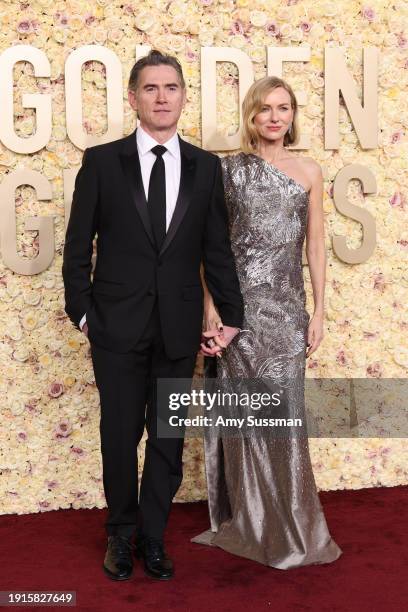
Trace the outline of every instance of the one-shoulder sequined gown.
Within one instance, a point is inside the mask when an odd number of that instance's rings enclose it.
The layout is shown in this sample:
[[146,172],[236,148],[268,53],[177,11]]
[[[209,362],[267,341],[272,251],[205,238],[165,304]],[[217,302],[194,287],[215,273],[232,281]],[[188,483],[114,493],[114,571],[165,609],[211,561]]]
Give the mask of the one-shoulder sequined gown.
[[[309,195],[302,185],[274,166],[255,155],[242,153],[222,158],[224,186],[230,221],[230,235],[245,308],[243,331],[234,339],[217,364],[217,377],[256,379],[271,377],[287,385],[290,414],[304,419],[304,393],[305,355],[309,317],[305,307],[306,301],[302,271],[302,248],[306,231]],[[310,564],[330,563],[343,553],[330,535],[317,492],[310,459],[307,435],[278,438],[256,436],[232,438],[225,436],[214,437],[206,432],[204,438],[209,510],[211,529],[195,537],[191,541],[217,546],[227,551],[279,569],[287,569]]]

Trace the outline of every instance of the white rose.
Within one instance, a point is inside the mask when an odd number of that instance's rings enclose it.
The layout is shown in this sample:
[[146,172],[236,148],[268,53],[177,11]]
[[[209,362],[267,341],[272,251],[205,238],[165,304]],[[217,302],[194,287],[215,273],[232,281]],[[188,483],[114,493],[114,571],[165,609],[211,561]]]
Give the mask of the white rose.
[[21,290],[19,284],[14,279],[10,278],[7,283],[7,292],[10,296],[15,297],[20,294]]
[[38,318],[36,313],[33,311],[29,311],[23,314],[21,322],[24,329],[28,330],[32,330],[36,328],[38,322]]
[[395,362],[396,363],[406,369],[408,369],[408,349],[407,347],[402,345],[398,345],[395,349],[393,353],[393,358]]
[[289,23],[283,23],[280,28],[280,32],[283,39],[285,39],[290,38],[293,34],[294,30],[292,25]]
[[25,409],[25,400],[21,398],[14,398],[8,407],[10,411],[13,415],[17,416],[24,413]]
[[152,28],[155,22],[155,18],[153,14],[149,12],[145,11],[141,11],[140,13],[135,16],[135,24],[138,29],[143,31],[147,31]]
[[123,30],[119,28],[113,28],[108,31],[108,39],[112,42],[117,43],[121,41],[124,35]]
[[62,44],[66,42],[68,37],[68,29],[62,28],[54,27],[52,31],[52,34],[55,41]]
[[7,327],[7,334],[12,340],[17,341],[21,340],[23,333],[21,327],[18,323],[15,323]]
[[107,39],[107,33],[104,27],[97,27],[93,29],[93,39],[96,44],[99,44],[103,45]]
[[240,34],[236,34],[238,35],[231,36],[228,38],[230,46],[241,49],[243,49],[247,43],[247,42],[244,36]]
[[187,27],[187,22],[185,16],[181,15],[178,15],[173,18],[171,25],[171,31],[177,33],[186,31]]
[[255,10],[250,12],[250,22],[256,27],[264,27],[267,22],[267,16],[264,12],[257,10]]
[[15,360],[21,362],[23,362],[27,360],[29,356],[29,352],[27,348],[22,346],[14,350],[12,355]]
[[29,290],[24,293],[24,299],[25,303],[34,306],[39,304],[42,296],[40,291]]
[[185,45],[186,41],[184,37],[180,35],[170,35],[167,40],[168,48],[174,53],[180,53],[185,50]]

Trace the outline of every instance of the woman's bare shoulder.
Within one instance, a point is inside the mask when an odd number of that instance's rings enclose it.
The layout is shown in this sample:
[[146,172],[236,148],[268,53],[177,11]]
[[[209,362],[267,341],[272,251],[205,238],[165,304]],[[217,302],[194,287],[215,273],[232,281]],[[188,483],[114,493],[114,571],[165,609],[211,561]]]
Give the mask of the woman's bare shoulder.
[[297,156],[298,161],[301,167],[304,171],[310,175],[318,177],[322,175],[322,170],[320,164],[316,160],[309,156]]

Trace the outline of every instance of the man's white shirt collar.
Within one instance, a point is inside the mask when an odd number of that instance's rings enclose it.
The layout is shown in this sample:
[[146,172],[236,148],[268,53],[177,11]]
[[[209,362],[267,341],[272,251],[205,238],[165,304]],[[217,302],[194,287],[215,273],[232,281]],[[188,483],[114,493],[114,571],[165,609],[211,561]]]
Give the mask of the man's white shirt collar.
[[[136,131],[136,138],[139,154],[143,156],[150,151],[156,145],[160,144],[154,139],[145,131],[139,126]],[[179,137],[176,131],[173,136],[167,141],[163,145],[176,159],[180,157]]]

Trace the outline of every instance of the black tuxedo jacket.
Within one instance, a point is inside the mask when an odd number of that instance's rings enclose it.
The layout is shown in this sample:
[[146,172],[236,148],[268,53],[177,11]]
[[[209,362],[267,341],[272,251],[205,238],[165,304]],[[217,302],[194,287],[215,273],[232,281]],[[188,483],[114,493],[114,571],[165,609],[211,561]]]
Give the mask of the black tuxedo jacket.
[[[77,175],[64,249],[62,270],[65,288],[65,311],[78,330],[81,318],[86,313],[89,341],[115,352],[128,352],[135,344],[145,329],[156,298],[158,302],[164,344],[168,356],[173,359],[193,354],[199,350],[203,313],[203,292],[200,275],[200,262],[204,265],[206,282],[225,325],[241,327],[243,317],[243,303],[230,244],[220,161],[217,156],[192,145],[179,138],[181,157],[181,175],[178,200],[160,253],[155,247],[143,185],[135,132],[114,142],[91,147],[85,150],[81,167]],[[97,257],[92,282],[91,275],[92,244],[97,234]]]

